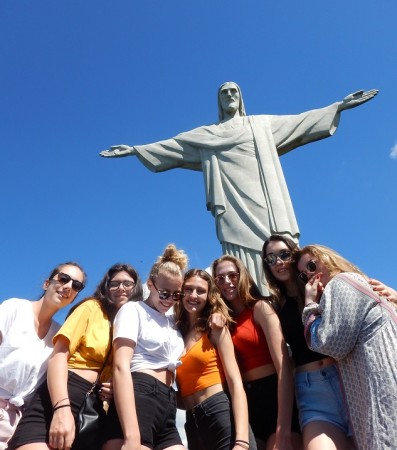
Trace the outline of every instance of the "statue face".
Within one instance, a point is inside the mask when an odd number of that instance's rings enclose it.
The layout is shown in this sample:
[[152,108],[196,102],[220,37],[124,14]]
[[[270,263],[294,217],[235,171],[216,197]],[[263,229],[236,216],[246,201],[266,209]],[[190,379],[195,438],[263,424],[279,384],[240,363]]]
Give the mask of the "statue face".
[[237,113],[239,116],[240,96],[239,91],[237,87],[234,83],[226,83],[222,88],[219,94],[220,101],[222,109],[225,113],[225,114],[229,116],[233,116]]

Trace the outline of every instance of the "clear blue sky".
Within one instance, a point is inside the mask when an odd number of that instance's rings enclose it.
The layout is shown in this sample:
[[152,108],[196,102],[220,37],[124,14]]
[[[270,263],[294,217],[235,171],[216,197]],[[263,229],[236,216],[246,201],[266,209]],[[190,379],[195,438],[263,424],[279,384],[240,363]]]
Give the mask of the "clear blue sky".
[[206,211],[201,173],[179,170],[158,174],[151,173],[134,158],[106,160],[98,156],[99,151],[115,144],[142,144],[156,141],[217,120],[216,90],[222,82],[232,80],[240,84],[248,114],[292,114],[331,104],[356,90],[378,88],[380,93],[372,102],[343,113],[338,131],[332,138],[304,146],[282,157],[282,163],[301,232],[301,244],[321,243],[335,248],[368,274],[396,287],[396,223],[397,161],[391,152],[397,141],[396,36],[397,1],[393,0],[351,2],[338,0],[326,4],[317,0],[279,2],[192,0],[102,1],[4,0],[0,3],[1,94],[0,113],[1,220],[0,301],[13,296],[34,299],[41,294],[41,285],[51,268],[59,262],[72,259],[84,265],[90,280],[83,295],[89,295],[109,266],[122,260],[135,266],[145,280],[149,268],[168,242],[174,242],[189,254],[192,267],[205,267],[221,253],[212,216]]

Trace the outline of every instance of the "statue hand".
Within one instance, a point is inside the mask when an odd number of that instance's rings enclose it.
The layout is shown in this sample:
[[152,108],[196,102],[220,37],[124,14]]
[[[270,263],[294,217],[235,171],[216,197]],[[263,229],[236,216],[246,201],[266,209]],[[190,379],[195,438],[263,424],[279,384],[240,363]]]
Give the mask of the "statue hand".
[[115,146],[111,146],[109,150],[105,150],[100,152],[100,156],[105,157],[123,157],[130,156],[135,154],[133,147],[130,147],[126,145],[117,145]]
[[346,109],[350,109],[360,105],[370,100],[377,95],[379,91],[377,89],[373,89],[368,91],[360,90],[348,95],[340,102],[338,107],[338,111],[342,111]]

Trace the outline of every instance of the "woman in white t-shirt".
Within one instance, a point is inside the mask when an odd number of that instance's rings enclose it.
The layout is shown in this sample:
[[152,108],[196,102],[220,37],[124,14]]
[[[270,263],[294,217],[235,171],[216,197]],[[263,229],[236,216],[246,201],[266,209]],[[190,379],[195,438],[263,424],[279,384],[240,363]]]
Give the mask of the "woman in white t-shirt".
[[149,294],[147,301],[131,302],[123,306],[118,312],[114,322],[113,347],[114,352],[113,381],[114,403],[111,403],[107,418],[106,441],[103,450],[161,449],[168,450],[184,450],[176,425],[176,395],[172,386],[175,378],[175,371],[184,348],[183,338],[176,327],[173,316],[166,314],[175,302],[182,299],[183,271],[187,264],[187,255],[170,243],[152,268],[147,283]]
[[52,338],[60,328],[59,324],[53,320],[54,314],[72,302],[80,291],[84,288],[86,276],[82,268],[76,262],[66,262],[55,267],[43,284],[44,293],[39,300],[33,302],[25,299],[13,298],[6,300],[0,304],[0,450],[7,449],[7,443],[12,436],[21,417],[24,404],[26,398],[44,378],[47,368],[47,361],[53,350]]

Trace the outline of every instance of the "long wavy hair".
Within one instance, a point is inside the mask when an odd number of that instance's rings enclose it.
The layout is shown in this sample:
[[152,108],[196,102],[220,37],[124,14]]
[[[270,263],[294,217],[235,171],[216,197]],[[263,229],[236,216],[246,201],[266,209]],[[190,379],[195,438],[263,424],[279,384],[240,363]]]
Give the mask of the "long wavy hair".
[[357,266],[350,262],[334,250],[323,245],[316,244],[312,244],[304,247],[296,253],[295,260],[295,268],[298,273],[297,265],[303,255],[307,254],[311,255],[315,259],[319,260],[328,269],[330,280],[337,274],[345,272],[353,272],[361,275],[367,279],[367,275],[358,268]]
[[212,273],[215,279],[216,275],[216,271],[217,267],[221,262],[228,261],[232,262],[236,267],[239,274],[239,280],[237,290],[239,296],[244,305],[252,309],[254,305],[258,300],[266,300],[271,302],[271,298],[265,297],[262,295],[259,289],[245,266],[241,260],[231,255],[224,255],[212,262]]
[[[208,286],[207,302],[206,302],[205,306],[195,324],[195,329],[200,332],[209,332],[208,320],[211,315],[215,313],[220,313],[226,318],[226,325],[228,328],[233,321],[230,311],[226,304],[223,300],[212,276],[204,270],[198,269],[192,269],[185,273],[182,290],[183,290],[186,281],[193,277],[198,277],[207,282]],[[175,312],[176,324],[184,337],[189,330],[188,325],[188,314],[181,301],[174,306]]]
[[282,305],[287,294],[287,287],[284,283],[276,279],[267,263],[263,260],[267,257],[267,247],[272,242],[283,242],[291,253],[291,263],[289,267],[291,287],[295,293],[296,291],[298,303],[300,310],[303,310],[304,298],[304,287],[297,277],[294,263],[296,256],[296,254],[299,250],[299,246],[291,238],[281,235],[275,234],[272,235],[264,242],[261,255],[262,259],[262,265],[265,276],[270,293],[271,293],[278,308]]
[[84,299],[70,310],[67,317],[80,305],[86,301],[93,298],[98,301],[102,309],[106,314],[112,323],[118,310],[117,306],[112,302],[109,296],[109,283],[117,273],[124,271],[132,277],[135,283],[130,295],[128,301],[137,301],[142,299],[143,293],[142,283],[139,275],[135,269],[131,265],[124,263],[117,263],[110,267],[96,288],[93,295]]

